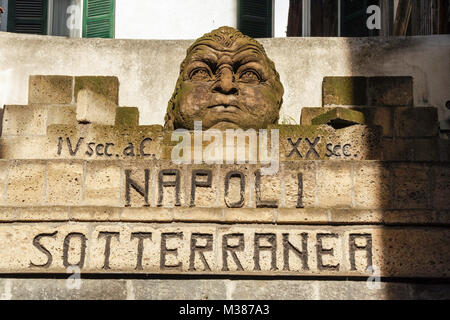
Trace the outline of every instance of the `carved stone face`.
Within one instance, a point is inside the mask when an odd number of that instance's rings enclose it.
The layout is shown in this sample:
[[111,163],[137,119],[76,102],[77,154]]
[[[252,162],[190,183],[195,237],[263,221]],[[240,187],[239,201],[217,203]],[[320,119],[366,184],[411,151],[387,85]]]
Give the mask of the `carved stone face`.
[[222,27],[198,39],[188,50],[187,55],[181,66],[180,74],[175,91],[169,103],[165,127],[170,130],[181,128],[194,130],[194,121],[201,120],[204,130],[211,128],[224,129],[231,128],[254,129],[265,128],[269,125],[277,122],[282,101],[283,89],[272,61],[267,57],[263,48],[258,42],[229,27]]

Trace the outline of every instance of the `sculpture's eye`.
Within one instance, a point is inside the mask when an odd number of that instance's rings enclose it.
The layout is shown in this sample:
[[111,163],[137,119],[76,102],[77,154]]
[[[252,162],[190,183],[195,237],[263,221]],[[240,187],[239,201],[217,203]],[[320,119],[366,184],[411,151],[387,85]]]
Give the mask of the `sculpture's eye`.
[[250,69],[246,69],[248,70],[243,71],[240,76],[240,80],[243,82],[250,83],[256,83],[260,82],[260,77],[258,73],[254,70]]
[[189,78],[194,81],[203,81],[210,80],[211,78],[209,71],[205,68],[196,68],[190,73]]

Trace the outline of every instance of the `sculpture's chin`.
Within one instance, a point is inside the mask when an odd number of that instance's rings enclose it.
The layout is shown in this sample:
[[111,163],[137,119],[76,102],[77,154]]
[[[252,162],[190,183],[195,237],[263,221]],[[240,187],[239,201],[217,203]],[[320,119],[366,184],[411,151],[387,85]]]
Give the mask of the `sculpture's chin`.
[[[233,129],[239,129],[240,127],[240,126],[234,123],[226,121],[222,121],[215,124],[211,127],[208,129],[216,129],[220,130]],[[204,128],[205,131],[208,128]]]

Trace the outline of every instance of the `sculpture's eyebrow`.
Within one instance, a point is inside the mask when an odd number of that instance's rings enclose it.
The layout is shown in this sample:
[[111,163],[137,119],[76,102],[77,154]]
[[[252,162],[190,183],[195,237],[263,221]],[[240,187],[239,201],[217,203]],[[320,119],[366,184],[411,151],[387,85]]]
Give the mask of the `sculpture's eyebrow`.
[[245,49],[241,50],[238,51],[233,58],[234,63],[237,64],[242,65],[251,62],[261,62],[264,58],[260,50],[250,47],[251,48],[247,47]]
[[206,63],[210,66],[214,66],[217,62],[217,55],[213,53],[209,47],[206,51],[202,46],[197,46],[192,52],[188,60],[188,63],[191,63],[197,61],[205,62]]

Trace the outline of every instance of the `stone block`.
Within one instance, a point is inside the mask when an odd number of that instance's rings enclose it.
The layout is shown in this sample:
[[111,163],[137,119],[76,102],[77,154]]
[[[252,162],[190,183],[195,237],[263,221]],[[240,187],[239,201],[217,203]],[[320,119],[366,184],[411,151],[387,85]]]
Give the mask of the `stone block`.
[[382,133],[383,137],[393,137],[393,108],[389,107],[366,107],[358,109],[364,114],[365,120],[368,125],[376,125],[382,127]]
[[190,174],[189,177],[184,165],[175,165],[169,161],[158,161],[154,167],[154,179],[155,183],[153,189],[155,201],[157,207],[167,207],[171,208],[185,206],[189,206],[188,185],[190,182]]
[[391,208],[391,195],[390,191],[391,187],[391,181],[389,169],[383,163],[377,162],[359,162],[354,164],[354,204],[355,208],[373,209],[382,208]]
[[300,124],[301,125],[312,125],[312,119],[333,109],[333,107],[302,107],[301,111]]
[[137,107],[119,107],[117,108],[115,124],[117,126],[129,126],[134,127],[139,126],[139,111]]
[[299,208],[281,208],[277,210],[277,216],[276,223],[279,224],[325,224],[329,222],[328,213],[328,209],[314,208],[315,209],[307,208],[303,209]]
[[186,205],[190,207],[197,207],[212,208],[219,207],[218,190],[220,182],[219,177],[219,165],[214,165],[199,164],[197,165],[185,165],[188,173],[186,181],[187,197],[188,202]]
[[393,172],[394,184],[393,191],[394,189],[393,205],[395,209],[424,209],[429,207],[430,190],[429,172],[429,168],[420,163],[399,163],[392,166]]
[[383,220],[386,225],[420,224],[425,225],[441,224],[444,222],[439,220],[435,211],[422,209],[416,210],[405,210],[388,210],[384,211]]
[[384,210],[370,209],[335,209],[333,208],[329,210],[330,214],[330,223],[347,224],[379,224],[383,222]]
[[78,92],[77,99],[77,121],[80,123],[92,123],[104,125],[114,125],[116,120],[116,116],[117,104],[108,99],[104,96],[93,91],[87,89],[83,89]]
[[367,78],[363,77],[324,77],[322,87],[322,100],[323,106],[332,105],[366,105],[367,98],[366,95],[366,86]]
[[331,126],[336,129],[346,127],[355,124],[365,124],[364,114],[361,112],[347,108],[337,107],[312,119],[311,122],[314,125],[318,125],[327,124]]
[[43,203],[44,188],[46,172],[46,163],[42,161],[11,161],[9,167],[6,203],[7,205],[24,206],[28,206],[39,205]]
[[408,76],[383,76],[381,77],[369,77],[367,86],[368,106],[413,106],[413,78]]
[[70,274],[67,274],[67,278],[61,279],[57,278],[41,279],[29,278],[1,280],[5,285],[5,281],[12,281],[11,285],[10,298],[14,300],[103,300],[123,300],[127,299],[127,280],[121,279],[87,279],[82,277],[80,283],[80,288],[76,287],[75,282],[72,283],[69,279]]
[[438,134],[438,129],[439,125],[438,122],[437,109],[433,107],[420,107],[408,108],[405,107],[401,108],[396,108],[394,115],[394,133],[396,137],[436,137]]
[[[383,129],[383,137],[392,137],[393,131],[393,112],[394,108],[390,107],[344,107],[347,109],[354,110],[360,112],[364,115],[365,124],[369,126],[381,126]],[[333,107],[303,107],[301,113],[300,125],[312,125],[312,119],[323,114],[333,110]]]
[[141,208],[134,208],[126,207],[121,210],[120,218],[122,222],[128,222],[171,222],[174,220],[173,216],[173,212],[171,208],[149,208],[145,207]]
[[413,140],[414,148],[414,161],[439,161],[440,159],[439,139],[436,136],[431,138],[418,138]]
[[116,161],[94,161],[92,162],[86,162],[84,193],[84,205],[103,206],[122,206],[122,201],[120,200],[121,186],[123,183],[121,176],[120,167]]
[[156,176],[156,172],[154,169],[155,164],[154,161],[146,161],[130,160],[123,164],[124,184],[124,192],[122,192],[122,200],[126,207],[147,207],[149,206],[156,207],[156,192],[153,192],[157,185]]
[[73,81],[73,77],[69,76],[45,75],[32,75],[29,79],[29,85],[28,104],[68,104],[72,103]]
[[121,159],[125,159],[129,161],[140,159],[150,159],[161,158],[162,150],[162,129],[158,126],[120,127],[122,126],[106,126],[94,124],[78,125],[50,125],[47,129],[48,158],[67,159],[106,160]]
[[47,126],[55,124],[66,125],[77,125],[76,114],[76,106],[49,106],[48,113]]
[[186,222],[220,222],[224,220],[224,214],[222,208],[178,208],[173,210],[173,221]]
[[[0,222],[7,222],[16,221],[17,219],[17,208],[15,207],[8,207],[4,206],[6,207],[0,207]],[[3,198],[2,201],[3,203]]]
[[434,176],[434,183],[433,196],[434,202],[433,207],[437,209],[450,209],[450,198],[449,194],[450,186],[450,166],[448,162],[447,163],[437,164],[432,167]]
[[283,176],[281,179],[282,187],[280,191],[282,197],[284,194],[284,202],[282,206],[288,208],[311,208],[316,206],[316,167],[314,161],[307,161],[301,162],[295,161],[283,161],[281,165]]
[[317,179],[316,184],[317,192],[318,206],[322,208],[350,208],[353,204],[352,194],[353,190],[352,172],[351,163],[347,162],[341,162],[329,161],[329,162],[320,162],[320,170],[317,170]]
[[86,222],[94,221],[99,222],[97,221],[111,222],[120,221],[121,208],[113,207],[107,207],[92,206],[88,207],[70,207],[69,216],[71,221],[79,221]]
[[11,135],[45,135],[46,131],[48,111],[48,106],[32,105],[5,105],[4,110],[2,132],[3,137]]
[[243,209],[239,208],[227,208],[224,213],[224,221],[228,223],[271,223],[275,222],[275,209],[271,208],[247,208]]
[[8,177],[8,161],[4,160],[0,160],[0,204],[3,204],[4,197],[6,190],[6,184]]
[[47,140],[46,136],[10,136],[6,138],[0,138],[0,159],[43,159],[47,158]]
[[383,160],[396,161],[414,161],[414,139],[399,139],[383,138],[382,143]]
[[47,186],[46,203],[53,205],[80,205],[82,198],[83,172],[83,163],[80,161],[76,162],[72,161],[56,161],[48,161]]
[[79,92],[83,90],[87,90],[95,93],[116,105],[120,104],[119,103],[119,81],[117,77],[111,76],[82,76],[78,77],[75,77],[75,81],[74,92],[75,102],[78,102],[78,96]]
[[22,222],[26,222],[59,221],[69,221],[69,207],[64,207],[52,206],[50,207],[22,207],[17,209],[17,215],[16,220]]

